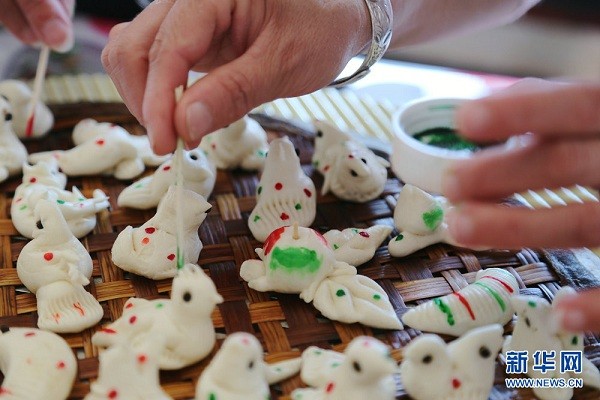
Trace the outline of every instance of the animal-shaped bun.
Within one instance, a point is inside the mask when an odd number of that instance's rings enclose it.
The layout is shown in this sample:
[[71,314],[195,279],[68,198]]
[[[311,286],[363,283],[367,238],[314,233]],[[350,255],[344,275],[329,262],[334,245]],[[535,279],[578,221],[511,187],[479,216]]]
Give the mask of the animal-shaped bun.
[[495,368],[495,360],[501,348],[503,339],[503,328],[496,324],[474,329],[447,345],[438,335],[430,334],[419,336],[406,346],[404,350],[404,357],[400,370],[402,384],[407,393],[415,400],[487,400],[494,382]]
[[51,111],[41,100],[36,103],[33,115],[33,120],[29,121],[30,113],[30,104],[32,96],[32,91],[24,82],[17,80],[5,80],[0,82],[0,95],[5,96],[7,100],[11,103],[13,115],[13,127],[15,132],[20,139],[40,138],[48,134],[54,124],[54,117]]
[[307,227],[312,224],[316,215],[316,195],[314,183],[302,170],[299,159],[295,152],[294,146],[288,138],[275,139],[271,142],[264,169],[257,190],[257,203],[248,220],[248,224],[251,232],[258,241],[263,242],[272,231],[280,227],[289,226],[296,222],[301,226]]

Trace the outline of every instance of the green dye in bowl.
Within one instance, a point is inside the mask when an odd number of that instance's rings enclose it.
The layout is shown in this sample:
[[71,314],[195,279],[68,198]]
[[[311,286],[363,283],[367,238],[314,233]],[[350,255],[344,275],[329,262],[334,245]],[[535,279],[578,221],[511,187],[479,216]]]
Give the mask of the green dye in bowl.
[[454,129],[445,127],[435,127],[417,133],[412,137],[414,138],[422,143],[436,147],[445,149],[458,151],[461,150],[476,151],[481,149],[481,147],[460,137]]

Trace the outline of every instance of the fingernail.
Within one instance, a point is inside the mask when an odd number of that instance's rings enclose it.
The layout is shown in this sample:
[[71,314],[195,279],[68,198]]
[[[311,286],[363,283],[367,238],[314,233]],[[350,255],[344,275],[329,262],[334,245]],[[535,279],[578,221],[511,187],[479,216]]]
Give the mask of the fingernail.
[[207,107],[202,102],[196,102],[189,105],[186,111],[186,122],[189,135],[191,141],[198,141],[206,134],[207,134],[212,124],[212,117]]
[[156,138],[154,132],[150,126],[146,126],[146,132],[150,145],[151,148],[154,154],[158,154],[158,152],[156,150]]
[[564,314],[561,310],[557,309],[553,309],[553,311],[550,315],[549,323],[547,329],[548,327],[548,332],[551,334],[556,334],[561,331],[563,330],[562,323],[563,318]]
[[474,230],[473,223],[471,217],[462,212],[460,206],[456,206],[447,211],[446,221],[448,226],[448,230],[453,240],[457,243],[461,243],[465,241],[465,238],[468,238],[472,236]]
[[149,130],[147,130],[147,135],[148,139],[151,149],[155,150],[154,149],[154,143],[153,136],[151,135]]
[[570,309],[562,312],[563,315],[561,321],[560,319],[561,326],[564,330],[572,332],[582,331],[585,330],[586,324],[586,318],[584,313],[577,309]]
[[199,144],[200,146],[200,141],[192,141],[190,142],[185,142],[186,150],[192,150],[198,148]]
[[490,120],[490,114],[487,108],[476,103],[468,103],[459,109],[456,115],[456,125],[459,131],[464,132],[480,132],[484,130],[488,127]]
[[67,52],[72,48],[74,39],[72,34],[69,30],[67,24],[59,18],[54,18],[44,23],[41,30],[44,41],[54,50],[58,52]]
[[65,40],[61,45],[54,47],[54,51],[61,53],[66,53],[70,51],[73,48],[74,44],[74,38],[72,34],[68,34],[66,39]]

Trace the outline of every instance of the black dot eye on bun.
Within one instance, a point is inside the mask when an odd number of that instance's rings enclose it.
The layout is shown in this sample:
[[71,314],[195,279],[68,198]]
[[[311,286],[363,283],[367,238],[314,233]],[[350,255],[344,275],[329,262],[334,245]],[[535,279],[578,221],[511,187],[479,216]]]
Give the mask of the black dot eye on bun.
[[485,359],[485,358],[489,358],[491,356],[491,352],[488,347],[484,346],[482,346],[481,348],[480,346],[479,352],[480,356]]

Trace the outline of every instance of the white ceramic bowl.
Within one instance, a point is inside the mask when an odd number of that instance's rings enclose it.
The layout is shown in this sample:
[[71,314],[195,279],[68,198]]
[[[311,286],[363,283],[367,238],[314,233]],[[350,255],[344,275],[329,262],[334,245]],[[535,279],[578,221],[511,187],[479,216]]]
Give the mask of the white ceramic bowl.
[[423,143],[412,137],[416,134],[432,128],[455,128],[454,121],[455,109],[467,99],[451,98],[440,98],[436,99],[422,99],[409,103],[394,114],[392,124],[395,135],[393,142],[393,150],[391,158],[393,171],[402,181],[416,186],[431,193],[442,193],[442,179],[450,163],[471,157],[473,152],[469,150],[450,150]]

